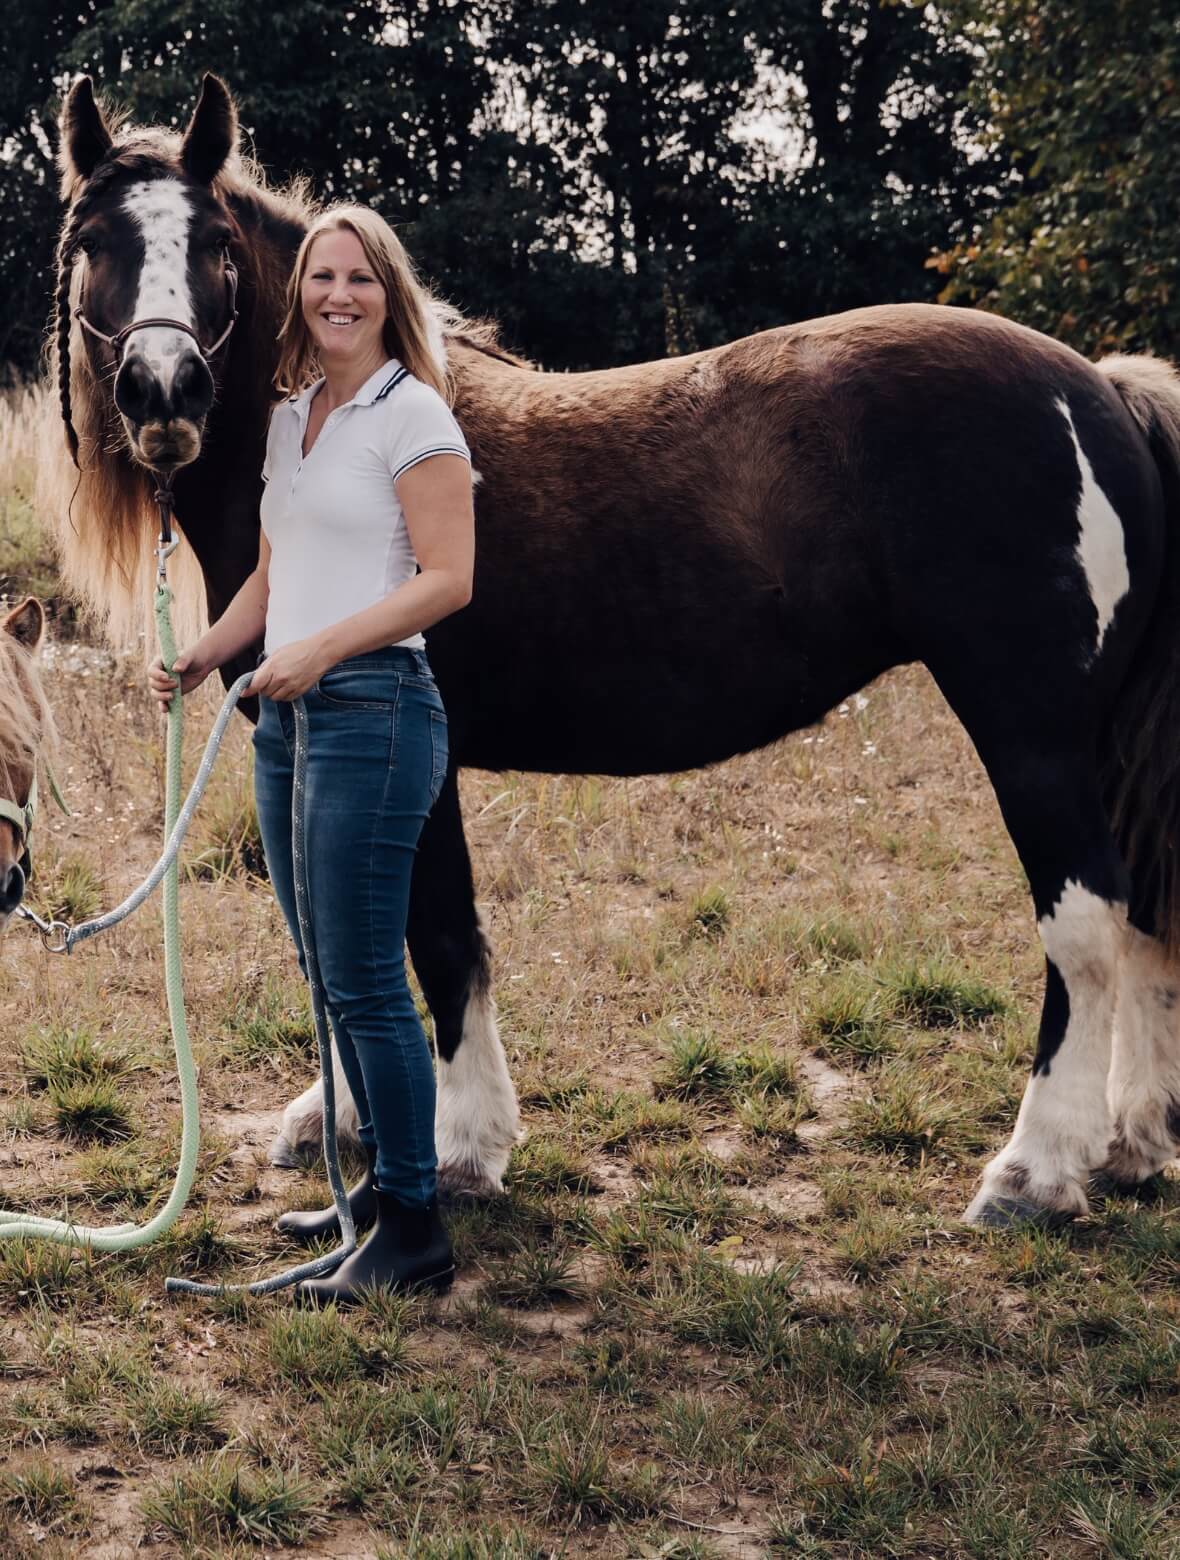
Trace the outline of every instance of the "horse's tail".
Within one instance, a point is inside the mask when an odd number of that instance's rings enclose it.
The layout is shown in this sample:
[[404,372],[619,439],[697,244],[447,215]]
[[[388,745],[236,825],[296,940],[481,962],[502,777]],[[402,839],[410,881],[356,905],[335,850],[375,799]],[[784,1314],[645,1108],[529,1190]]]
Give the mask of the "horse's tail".
[[1110,380],[1149,443],[1161,476],[1166,512],[1164,558],[1157,602],[1142,643],[1137,649],[1104,738],[1102,756],[1105,793],[1112,826],[1132,879],[1131,913],[1138,924],[1152,929],[1174,955],[1180,956],[1180,586],[1180,372],[1164,360],[1146,355],[1109,357],[1096,366]]

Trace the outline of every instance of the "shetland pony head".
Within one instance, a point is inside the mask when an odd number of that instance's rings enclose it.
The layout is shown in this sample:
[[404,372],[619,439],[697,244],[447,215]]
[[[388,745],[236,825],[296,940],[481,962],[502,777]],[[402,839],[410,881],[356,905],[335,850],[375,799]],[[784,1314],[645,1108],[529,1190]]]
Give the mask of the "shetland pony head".
[[[45,620],[41,603],[31,596],[0,620],[0,797],[20,810],[29,802],[38,758],[53,741],[54,727],[34,659],[44,634]],[[6,814],[0,817],[0,931],[4,928],[23,896],[29,868],[28,833]]]
[[[134,461],[157,470],[172,470],[198,459],[205,421],[214,399],[216,362],[234,315],[236,273],[229,256],[242,235],[219,187],[220,176],[237,154],[237,116],[227,88],[209,74],[183,137],[156,130],[119,137],[95,99],[89,77],[80,78],[70,92],[62,114],[60,156],[64,197],[70,203],[59,246],[56,298],[56,340],[62,412],[75,461],[79,446],[73,423],[72,373],[80,378],[79,417],[101,449],[121,440]],[[71,354],[72,317],[83,327]],[[109,396],[93,393],[108,384]]]

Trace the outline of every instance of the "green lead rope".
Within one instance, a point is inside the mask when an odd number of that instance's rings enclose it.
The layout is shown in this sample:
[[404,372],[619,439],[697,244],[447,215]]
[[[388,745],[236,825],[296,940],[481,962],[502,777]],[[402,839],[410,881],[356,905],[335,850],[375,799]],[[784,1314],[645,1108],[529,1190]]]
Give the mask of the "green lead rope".
[[[182,809],[180,799],[183,738],[183,702],[178,691],[170,701],[167,731],[165,798],[165,849],[143,884],[115,910],[67,931],[62,952],[119,922],[142,904],[162,879],[166,994],[181,1092],[182,1146],[173,1188],[163,1208],[144,1225],[91,1226],[0,1209],[0,1238],[38,1238],[100,1251],[125,1252],[151,1243],[175,1224],[187,1201],[195,1175],[199,1149],[199,1107],[196,1072],[184,1008],[178,899],[178,852],[210,774],[228,720],[253,674],[239,676],[227,694],[212,731],[196,777]],[[268,1293],[301,1280],[331,1272],[356,1248],[355,1228],[339,1165],[331,1043],[315,952],[307,884],[304,805],[307,756],[307,711],[301,698],[294,701],[296,722],[295,785],[292,808],[293,851],[301,936],[304,945],[323,1086],[323,1149],[343,1241],[338,1250],[267,1279],[236,1285],[204,1284],[170,1276],[164,1285],[168,1291],[212,1295],[230,1292]],[[177,654],[171,619],[172,593],[164,582],[156,590],[154,609],[163,666],[171,673]]]

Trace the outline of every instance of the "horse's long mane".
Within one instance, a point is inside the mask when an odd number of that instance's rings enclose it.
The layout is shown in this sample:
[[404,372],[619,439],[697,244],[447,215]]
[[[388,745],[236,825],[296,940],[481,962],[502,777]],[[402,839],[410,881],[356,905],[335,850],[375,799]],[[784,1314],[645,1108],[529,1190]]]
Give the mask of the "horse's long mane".
[[52,757],[56,747],[56,731],[39,669],[33,655],[7,633],[0,633],[0,795],[14,801],[22,782],[27,782],[39,756]]
[[[110,152],[87,180],[65,171],[61,191],[69,206],[59,243],[55,310],[47,352],[48,379],[58,387],[60,407],[44,399],[38,446],[36,506],[54,534],[66,584],[83,603],[111,642],[123,648],[154,641],[150,623],[156,519],[151,474],[131,460],[110,389],[95,377],[74,312],[81,291],[81,269],[75,265],[78,228],[94,202],[120,175],[179,170],[181,137],[175,131],[134,126],[108,109],[105,116],[115,138]],[[318,210],[303,179],[273,189],[254,160],[236,151],[214,183],[214,193],[233,209],[250,248],[249,282],[243,271],[243,320],[222,374],[249,375],[248,391],[262,407],[274,400],[270,379],[276,334],[284,312],[288,269],[278,260]],[[494,322],[469,318],[435,298],[434,350],[445,356],[448,342],[523,368],[532,366],[503,348]],[[178,633],[184,641],[200,631],[204,612],[203,581],[190,548],[180,548],[170,565]],[[210,421],[201,459],[216,458],[215,425]],[[68,442],[71,428],[77,429],[77,469]]]

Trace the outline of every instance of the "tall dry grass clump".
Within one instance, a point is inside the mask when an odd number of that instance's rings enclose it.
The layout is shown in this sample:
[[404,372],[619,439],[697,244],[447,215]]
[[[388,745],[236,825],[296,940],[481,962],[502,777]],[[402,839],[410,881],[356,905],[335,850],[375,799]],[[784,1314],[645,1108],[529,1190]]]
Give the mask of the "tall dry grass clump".
[[[158,518],[145,484],[144,501],[131,521],[138,546],[132,549],[104,545],[114,519],[102,509],[111,485],[95,478],[92,469],[99,458],[93,440],[82,441],[82,473],[74,466],[66,443],[57,399],[47,384],[39,384],[27,393],[28,405],[22,416],[22,429],[34,466],[33,505],[37,518],[54,545],[65,591],[78,602],[87,618],[114,649],[155,653],[153,609]],[[169,564],[169,581],[174,595],[173,616],[178,643],[190,643],[205,627],[204,589],[200,569],[190,549],[182,543]]]

